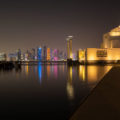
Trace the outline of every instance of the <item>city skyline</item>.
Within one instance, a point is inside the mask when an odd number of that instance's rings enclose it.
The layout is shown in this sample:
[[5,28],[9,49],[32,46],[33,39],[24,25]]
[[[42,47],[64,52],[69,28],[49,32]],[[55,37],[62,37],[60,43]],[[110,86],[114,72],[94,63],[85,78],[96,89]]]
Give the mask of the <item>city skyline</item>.
[[100,45],[100,48],[92,48],[76,49],[78,50],[74,52],[73,50],[72,43],[74,37],[72,36],[68,36],[66,39],[66,47],[67,51],[65,51],[57,49],[51,48],[48,46],[41,46],[34,48],[32,48],[26,51],[26,52],[20,49],[18,49],[13,53],[9,53],[8,55],[5,53],[0,53],[0,60],[4,61],[8,60],[7,61],[43,61],[72,61],[70,60],[76,61],[76,60],[81,63],[90,62],[101,61],[102,59],[103,63],[105,61],[113,62],[113,60],[116,62],[118,62],[120,57],[119,55],[120,45],[120,26],[119,26],[115,28],[114,28],[107,33],[106,32],[103,36],[103,41]]
[[50,1],[46,0],[47,1],[28,0],[20,1],[10,0],[12,1],[7,0],[3,2],[0,2],[0,12],[1,16],[0,23],[0,38],[1,44],[0,51],[3,52],[9,52],[14,51],[18,48],[24,49],[26,50],[30,48],[33,48],[40,45],[46,45],[51,47],[52,48],[56,48],[65,50],[66,42],[65,40],[67,36],[72,35],[74,36],[73,45],[73,50],[76,51],[76,48],[98,47],[101,42],[103,33],[106,33],[111,29],[119,25],[120,23],[119,10],[120,10],[119,6],[119,2],[114,2],[109,1],[109,3],[106,1],[93,2],[79,1],[78,0],[74,1],[73,0],[67,1],[61,2],[63,1],[53,1],[55,0]]
[[26,119],[63,120],[110,120],[120,120],[120,98],[119,94],[120,84],[120,26],[120,1],[100,0],[99,1],[93,0],[27,0],[0,0],[0,99],[0,107],[1,119]]

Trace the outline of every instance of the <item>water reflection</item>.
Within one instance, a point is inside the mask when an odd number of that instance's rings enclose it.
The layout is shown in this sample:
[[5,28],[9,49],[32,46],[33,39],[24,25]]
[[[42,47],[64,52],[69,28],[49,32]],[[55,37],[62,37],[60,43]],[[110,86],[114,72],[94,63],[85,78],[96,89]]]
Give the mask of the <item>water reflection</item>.
[[39,62],[38,65],[38,74],[40,84],[42,82],[41,78],[42,80],[42,69],[41,62]]
[[78,71],[79,75],[79,79],[82,79],[84,82],[86,78],[85,72],[86,74],[85,67],[86,66],[80,66],[78,67],[79,71],[78,69],[79,73]]
[[68,71],[67,78],[67,94],[70,100],[72,100],[74,97],[74,90],[72,82],[73,74],[73,67],[72,66],[68,66],[68,68],[67,73]]
[[[25,107],[24,112],[28,111],[28,113],[33,113],[39,109],[38,112],[39,111],[44,114],[45,113],[52,113],[52,115],[57,114],[59,118],[60,116],[63,118],[66,116],[64,115],[69,116],[69,112],[70,114],[83,100],[91,91],[93,87],[95,87],[99,81],[112,67],[113,66],[98,66],[92,65],[86,66],[82,65],[78,66],[56,65],[45,65],[40,63],[36,65],[31,64],[27,64],[25,67],[23,64],[22,69],[21,67],[22,72],[18,72],[14,69],[6,72],[2,70],[0,70],[0,86],[1,98],[2,98],[0,103],[1,109],[2,111],[2,108],[7,109],[14,103],[16,103],[15,107],[18,112],[20,107],[21,108]],[[16,71],[18,76],[17,78],[16,76]],[[22,104],[18,104],[21,102],[22,100]],[[29,100],[29,105],[28,103]],[[7,106],[6,105],[7,102]]]
[[99,81],[99,80],[103,78],[103,76],[113,67],[111,66],[103,66],[91,65],[85,66],[87,65],[80,65],[78,69],[79,77],[80,80],[85,81],[89,84],[93,85],[91,84],[95,85],[95,83]]
[[25,66],[25,72],[27,76],[29,73],[29,67],[27,62]]
[[87,69],[87,76],[88,82],[92,82],[90,83],[97,81],[95,80],[99,80],[97,78],[99,73],[101,73],[101,70],[100,72],[98,68],[100,67],[92,66],[88,66]]
[[[33,75],[38,76],[40,85],[42,81],[47,82],[44,80],[49,79],[53,79],[58,80],[62,78],[63,77],[67,77],[66,89],[68,98],[71,100],[75,99],[75,84],[74,86],[73,81],[76,85],[77,81],[79,81],[78,84],[82,84],[86,85],[91,89],[95,87],[96,85],[102,78],[112,67],[113,66],[105,66],[89,65],[71,66],[61,65],[63,66],[57,65],[42,65],[40,61],[37,66],[31,67],[30,68],[28,63],[25,67],[25,72],[27,75],[27,77],[29,73],[29,76],[35,74]],[[37,70],[36,72],[34,68],[37,68]],[[62,75],[64,76],[61,76]]]
[[65,67],[63,64],[62,69],[62,70],[64,74]]
[[88,85],[88,87],[92,89],[92,87],[93,89],[96,85],[104,76],[112,67],[113,66],[103,66],[87,65],[89,66],[83,65],[81,65],[76,67],[74,66],[68,66],[67,69],[68,67],[67,72],[67,94],[69,98],[70,99],[74,99],[75,96],[74,89],[75,86],[73,86],[73,77],[75,78],[74,80],[80,80],[80,85],[83,81],[84,84]]
[[47,76],[49,79],[50,75],[50,65],[47,65]]
[[[73,79],[74,77],[79,80],[88,84],[92,87],[94,87],[99,80],[103,78],[102,77],[113,67],[111,66],[105,66],[89,65],[88,66],[86,65],[74,66],[70,66],[62,65],[64,66],[54,65],[43,65],[39,62],[37,66],[38,70],[34,72],[38,74],[39,80],[41,84],[42,78],[42,72],[43,74],[43,78],[46,77],[49,79],[51,79],[51,77],[54,77],[54,79],[58,79],[58,77],[60,74],[60,73],[64,75],[65,76],[66,71],[67,73],[67,92],[70,98],[74,98],[74,92],[73,83],[72,85]],[[29,66],[28,62],[25,67],[25,72],[28,77],[29,71],[31,75],[31,71],[34,67],[35,68],[35,66],[33,67],[29,67]],[[44,67],[43,68],[42,70],[42,66]],[[67,71],[66,69],[67,66]],[[43,70],[44,69],[44,72]]]
[[95,83],[102,79],[107,72],[113,67],[111,66],[96,66],[92,65],[94,66],[87,66],[86,69],[87,76],[86,74],[88,84],[89,84],[93,85],[90,87],[95,87],[95,84],[93,83]]
[[54,75],[57,79],[58,75],[58,65],[54,65]]

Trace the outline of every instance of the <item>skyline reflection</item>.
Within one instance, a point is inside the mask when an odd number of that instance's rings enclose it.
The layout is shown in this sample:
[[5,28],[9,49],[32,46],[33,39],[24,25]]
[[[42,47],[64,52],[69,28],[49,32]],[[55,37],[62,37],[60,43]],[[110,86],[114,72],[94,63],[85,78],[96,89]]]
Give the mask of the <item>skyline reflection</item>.
[[27,76],[29,73],[29,68],[28,61],[25,66],[25,72]]
[[[75,66],[59,65],[61,64],[55,65],[41,64],[41,62],[37,63],[39,64],[30,64],[22,65],[19,73],[17,69],[17,72],[15,69],[6,71],[1,70],[0,73],[0,89],[2,97],[1,102],[1,109],[5,108],[6,109],[10,108],[15,105],[16,102],[16,106],[12,108],[18,111],[20,107],[21,109],[25,107],[24,112],[28,111],[29,112],[35,112],[35,108],[36,109],[40,110],[41,114],[48,113],[54,113],[58,115],[59,116],[65,116],[63,115],[69,116],[72,111],[78,107],[78,106],[88,95],[102,78],[112,67],[113,66],[104,66],[92,65],[84,66],[86,65]],[[6,100],[7,102],[7,107],[6,104]],[[22,104],[19,103],[22,101]]]
[[80,65],[78,69],[79,69],[78,72],[79,70],[78,74],[79,72],[79,78],[83,80],[84,82],[86,78],[85,72],[86,74],[85,66]]
[[72,66],[68,66],[68,68],[67,73],[68,71],[67,76],[67,93],[68,97],[70,100],[74,99],[74,90],[72,81],[73,79],[73,67]]
[[52,80],[52,79],[59,82],[61,81],[57,81],[62,78],[60,77],[65,77],[66,75],[67,80],[63,79],[66,83],[66,90],[67,96],[70,101],[74,99],[75,99],[75,84],[72,83],[77,83],[74,81],[78,81],[77,85],[78,84],[86,84],[89,88],[90,89],[94,88],[96,85],[104,76],[112,67],[113,66],[107,66],[91,65],[82,65],[76,66],[56,65],[58,64],[52,65],[44,65],[39,62],[37,66],[29,67],[29,64],[26,64],[25,68],[25,72],[28,78],[33,72],[36,77],[37,74],[38,78],[39,84],[41,84],[43,80],[45,84],[47,79]]
[[58,75],[58,66],[56,65],[54,65],[54,75],[57,79]]
[[87,65],[89,66],[85,65],[80,65],[78,71],[79,75],[79,79],[83,81],[85,81],[90,85],[93,87],[96,87],[94,86],[95,84],[95,83],[101,80],[108,71],[109,73],[109,70],[113,67],[111,66],[107,66],[93,65]]
[[[87,82],[89,84],[93,84],[101,79],[102,79],[102,77],[113,67],[111,66],[103,66],[95,65],[91,65],[85,66],[87,65],[80,65],[76,67],[77,66],[67,66],[61,65],[63,66],[55,65],[42,65],[40,61],[37,66],[37,68],[38,68],[36,72],[36,70],[32,70],[36,73],[37,72],[38,74],[39,80],[41,84],[42,76],[46,71],[47,78],[49,78],[53,76],[54,74],[54,78],[57,79],[58,79],[59,73],[60,72],[62,72],[63,75],[66,70],[66,66],[67,68],[67,82],[69,83],[69,87],[71,84],[71,88],[72,86],[73,77],[77,75],[74,74],[79,73],[77,74],[78,76],[76,78],[84,82]],[[27,75],[28,77],[29,73],[31,73],[32,67],[29,67],[29,64],[27,63],[24,68],[25,70],[26,75]],[[44,66],[43,68],[42,70],[42,66]],[[33,67],[36,68],[36,66]],[[44,72],[43,70],[44,68]]]
[[38,65],[38,74],[40,85],[42,81],[42,69],[41,62],[39,62]]
[[50,65],[47,65],[47,75],[49,79],[50,76]]

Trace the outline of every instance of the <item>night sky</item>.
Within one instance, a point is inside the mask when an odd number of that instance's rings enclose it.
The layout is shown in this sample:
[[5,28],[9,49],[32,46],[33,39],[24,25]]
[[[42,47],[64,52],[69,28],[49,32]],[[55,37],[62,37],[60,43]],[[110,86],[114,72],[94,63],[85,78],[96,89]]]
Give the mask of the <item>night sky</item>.
[[96,1],[74,0],[64,0],[63,2],[60,0],[0,0],[0,52],[12,52],[19,48],[23,49],[24,50],[37,47],[37,46],[41,46],[46,45],[51,48],[55,48],[64,49],[65,51],[66,43],[66,38],[69,34],[74,36],[73,45],[73,49],[76,50],[80,48],[95,47],[99,47],[101,42],[102,42],[102,35],[118,25],[120,25],[120,2],[114,1],[105,1],[105,0],[102,2],[101,0],[94,2]]

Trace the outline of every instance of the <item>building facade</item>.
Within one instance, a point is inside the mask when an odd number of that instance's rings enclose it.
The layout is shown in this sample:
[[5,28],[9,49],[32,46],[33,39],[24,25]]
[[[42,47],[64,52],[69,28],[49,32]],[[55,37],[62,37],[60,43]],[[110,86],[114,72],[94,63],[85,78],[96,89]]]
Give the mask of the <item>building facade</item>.
[[42,61],[42,48],[40,46],[37,50],[37,55],[38,61]]
[[51,56],[49,55],[51,55],[50,50],[50,48],[47,48],[47,61],[50,61],[51,60]]
[[91,63],[89,64],[96,63],[120,63],[120,26],[118,27],[113,29],[108,33],[104,34],[103,39],[103,41],[101,45],[101,48],[88,48],[84,50],[79,50],[78,53],[78,59],[80,63]]
[[68,36],[67,41],[67,59],[72,59],[73,58],[72,53],[72,42],[73,36]]
[[120,48],[109,48],[105,49],[95,48],[87,48],[86,51],[86,56],[85,54],[86,60],[88,63],[93,63],[96,62],[94,63],[100,62],[113,63],[117,63],[120,59]]
[[120,48],[120,26],[117,27],[113,29],[109,32],[103,35],[103,41],[101,45],[101,48]]
[[6,61],[7,59],[7,55],[4,53],[0,53],[0,61]]
[[46,61],[47,59],[47,47],[45,45],[43,48],[43,61]]

